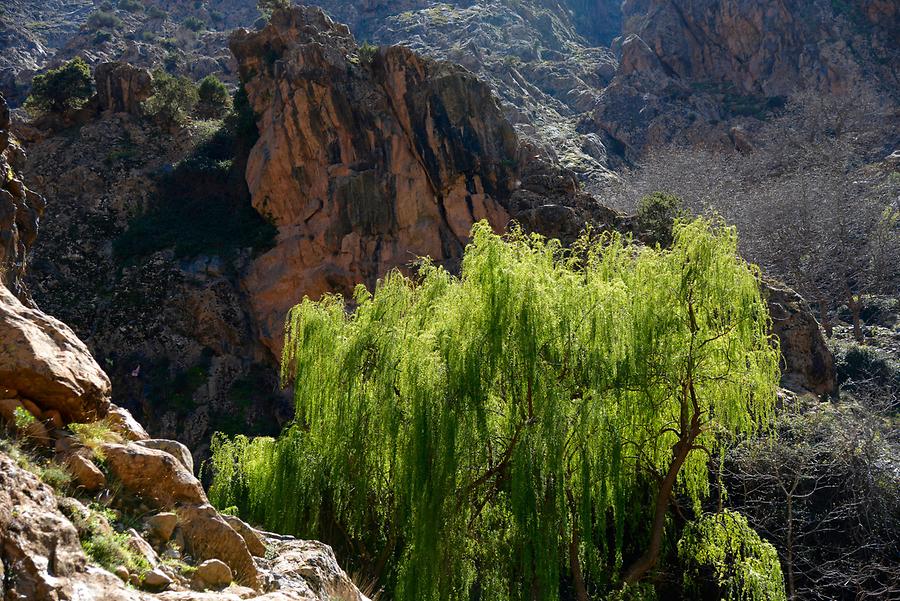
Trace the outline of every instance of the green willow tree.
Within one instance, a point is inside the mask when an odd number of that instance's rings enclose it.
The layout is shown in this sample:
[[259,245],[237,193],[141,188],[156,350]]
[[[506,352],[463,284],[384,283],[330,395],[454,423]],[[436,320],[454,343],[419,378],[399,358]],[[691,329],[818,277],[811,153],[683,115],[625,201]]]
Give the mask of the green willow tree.
[[702,220],[677,224],[671,250],[641,248],[615,235],[585,236],[571,249],[517,231],[502,238],[477,223],[458,278],[426,262],[415,279],[391,272],[372,294],[359,287],[352,313],[339,296],[303,302],[292,310],[287,323],[282,378],[295,388],[296,420],[278,439],[217,438],[213,447],[211,499],[220,507],[237,505],[243,517],[280,531],[322,538],[360,561],[397,600],[554,599],[563,586],[579,599],[641,579],[656,565],[670,529],[669,506],[675,492],[698,502],[708,493],[708,458],[732,437],[749,435],[770,421],[779,374],[777,349],[768,335],[769,317],[758,287],[756,270],[737,258],[735,230]]

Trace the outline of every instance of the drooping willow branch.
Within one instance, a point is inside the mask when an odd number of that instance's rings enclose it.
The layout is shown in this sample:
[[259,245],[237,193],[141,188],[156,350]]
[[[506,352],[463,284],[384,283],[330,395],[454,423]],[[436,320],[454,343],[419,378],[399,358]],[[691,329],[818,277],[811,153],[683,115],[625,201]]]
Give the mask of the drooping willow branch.
[[[292,310],[287,323],[283,378],[294,385],[297,424],[275,439],[218,438],[214,446],[215,479],[209,495],[218,506],[238,505],[242,515],[269,528],[346,545],[343,536],[328,541],[330,532],[341,531],[380,561],[359,567],[377,577],[392,598],[400,600],[467,600],[475,590],[481,599],[556,599],[562,579],[572,582],[578,596],[622,579],[636,581],[652,568],[666,534],[670,499],[676,491],[698,502],[708,491],[708,453],[717,453],[724,436],[748,435],[770,421],[778,378],[778,353],[767,333],[769,318],[757,284],[757,271],[737,257],[735,231],[703,220],[677,225],[671,250],[636,247],[617,235],[585,236],[571,249],[517,231],[499,238],[484,224],[475,225],[459,278],[426,263],[414,279],[391,272],[372,293],[359,288],[352,313],[338,296],[303,302]],[[650,541],[639,562],[623,570],[626,539]],[[647,503],[647,486],[654,486],[655,503]]]

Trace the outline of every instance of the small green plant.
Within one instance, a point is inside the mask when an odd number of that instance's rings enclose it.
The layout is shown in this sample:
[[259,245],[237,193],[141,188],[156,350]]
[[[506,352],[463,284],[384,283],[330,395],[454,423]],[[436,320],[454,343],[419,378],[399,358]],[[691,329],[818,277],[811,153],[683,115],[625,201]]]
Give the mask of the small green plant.
[[358,51],[359,63],[364,66],[371,65],[378,51],[378,47],[367,42],[365,42],[359,46]]
[[125,11],[134,13],[143,11],[143,4],[138,0],[119,0],[118,4],[118,8]]
[[700,593],[703,585],[713,582],[718,589],[715,596],[725,601],[777,601],[786,599],[783,576],[776,549],[771,544],[761,539],[741,514],[727,510],[719,514],[707,515],[688,525],[677,545],[679,558],[684,565],[683,588],[687,599],[698,599],[707,598]]
[[262,15],[268,19],[275,11],[285,9],[290,7],[292,3],[291,0],[257,0],[257,8]]
[[40,468],[38,475],[43,482],[58,491],[64,491],[68,488],[72,481],[72,475],[60,465],[51,462]]
[[147,16],[152,19],[159,19],[163,20],[168,17],[168,13],[162,9],[156,6],[152,6],[146,10]]
[[684,215],[681,201],[677,196],[661,192],[655,192],[641,199],[638,205],[637,214],[637,224],[640,234],[649,245],[659,245],[665,248],[671,245],[673,241],[673,228],[675,220]]
[[98,529],[89,532],[85,538],[81,540],[82,549],[93,562],[110,571],[123,564],[133,574],[141,575],[152,569],[146,558],[132,550],[129,544],[129,536],[124,533],[119,533],[112,531],[102,531]]
[[112,430],[107,420],[100,420],[95,422],[85,423],[74,423],[69,425],[70,430],[84,447],[90,449],[94,457],[99,461],[103,461],[105,458],[102,452],[102,445],[106,443],[118,443],[122,442],[121,436]]
[[48,70],[46,73],[33,77],[31,93],[25,103],[25,107],[31,114],[38,115],[49,112],[60,113],[67,110],[80,108],[90,99],[94,92],[90,68],[81,57],[77,57],[56,68]]
[[19,406],[14,409],[14,421],[15,425],[18,430],[24,430],[26,429],[37,421],[35,417],[27,410],[23,407]]
[[97,31],[93,37],[93,41],[94,45],[101,45],[104,43],[109,42],[112,38],[112,34],[107,31]]
[[208,75],[201,80],[198,87],[198,101],[196,107],[197,114],[202,118],[212,119],[219,118],[226,114],[231,107],[231,98],[225,85],[214,75]]
[[154,81],[153,86],[154,94],[142,104],[147,115],[156,119],[161,123],[168,126],[186,124],[198,100],[198,93],[197,88],[190,79],[182,76],[172,75],[161,69],[156,69],[153,73]]

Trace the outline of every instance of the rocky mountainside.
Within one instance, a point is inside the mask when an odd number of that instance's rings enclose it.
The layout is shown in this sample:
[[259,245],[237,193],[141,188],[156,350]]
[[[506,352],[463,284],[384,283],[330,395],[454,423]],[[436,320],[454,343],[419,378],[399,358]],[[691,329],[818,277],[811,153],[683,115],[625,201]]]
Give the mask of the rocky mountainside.
[[40,210],[39,197],[25,188],[19,174],[8,161],[22,150],[9,136],[8,107],[0,95],[0,153],[5,180],[0,201],[0,237],[4,242],[0,268],[20,298],[0,282],[0,599],[60,600],[239,599],[366,601],[337,563],[329,546],[260,532],[234,517],[221,514],[210,506],[187,448],[176,440],[152,439],[128,412],[110,403],[111,381],[70,327],[35,308],[22,284],[24,251],[33,242]]
[[54,0],[50,2],[36,2],[32,0],[12,0],[4,3],[0,17],[0,90],[15,107],[26,98],[33,74],[79,55],[92,65],[119,60],[147,68],[164,67],[168,70],[198,79],[213,73],[225,80],[236,81],[233,60],[227,48],[228,31],[238,26],[251,24],[260,16],[253,0],[231,0],[212,2],[169,0],[98,2],[91,0]]
[[621,155],[635,160],[649,148],[658,148],[673,141],[729,147],[739,144],[742,128],[753,129],[760,119],[784,104],[787,97],[809,88],[821,94],[843,96],[871,87],[895,114],[900,86],[900,10],[895,3],[870,0],[835,2],[798,0],[777,3],[701,0],[631,0],[623,3],[623,35],[612,45],[621,59],[615,78],[603,92],[591,118]]
[[114,381],[114,400],[134,413],[155,435],[179,439],[202,457],[213,431],[275,433],[290,416],[278,387],[272,357],[258,341],[255,324],[249,318],[249,301],[238,276],[251,261],[255,233],[270,227],[250,208],[241,159],[235,159],[230,135],[196,126],[172,133],[148,120],[125,111],[143,91],[130,85],[145,71],[120,67],[99,69],[98,90],[102,91],[82,126],[57,134],[22,128],[30,138],[24,176],[53,201],[36,243],[28,281],[40,306],[65,321],[82,337]]
[[[98,97],[81,111],[82,125],[59,131],[39,128],[40,122],[19,127],[29,150],[24,172],[34,188],[51,200],[33,254],[28,280],[39,305],[71,326],[90,348],[113,382],[113,401],[133,412],[153,435],[185,442],[198,460],[206,456],[213,432],[275,434],[291,417],[290,405],[279,390],[277,372],[282,326],[288,309],[306,295],[351,291],[358,282],[370,286],[391,267],[407,267],[423,254],[452,268],[459,261],[471,223],[486,217],[500,230],[512,218],[533,231],[571,241],[585,224],[631,231],[634,223],[580,190],[576,176],[554,165],[510,124],[487,86],[465,70],[397,47],[376,49],[359,46],[348,30],[315,9],[299,9],[278,15],[262,30],[235,32],[232,43],[255,117],[251,132],[236,133],[234,124],[164,129],[129,109],[143,93],[141,70],[108,63],[96,69]],[[797,385],[827,391],[833,384],[830,355],[801,299],[783,298],[778,304],[786,336],[799,342],[782,345],[797,355]]]

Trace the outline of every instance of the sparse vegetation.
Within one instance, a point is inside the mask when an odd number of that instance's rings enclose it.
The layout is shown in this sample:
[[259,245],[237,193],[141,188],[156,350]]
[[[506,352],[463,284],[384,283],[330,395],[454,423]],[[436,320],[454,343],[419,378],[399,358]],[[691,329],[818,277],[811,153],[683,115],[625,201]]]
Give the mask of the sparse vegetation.
[[110,426],[106,420],[99,420],[94,422],[84,423],[74,423],[69,425],[69,429],[75,436],[78,440],[80,444],[89,449],[97,460],[103,461],[103,456],[101,446],[106,443],[117,443],[122,442],[121,438]]
[[102,10],[93,13],[89,16],[86,22],[86,27],[92,31],[119,29],[122,25],[122,21],[113,13]]
[[194,32],[198,32],[205,29],[205,23],[200,19],[194,16],[189,16],[182,22],[183,26],[190,30]]

